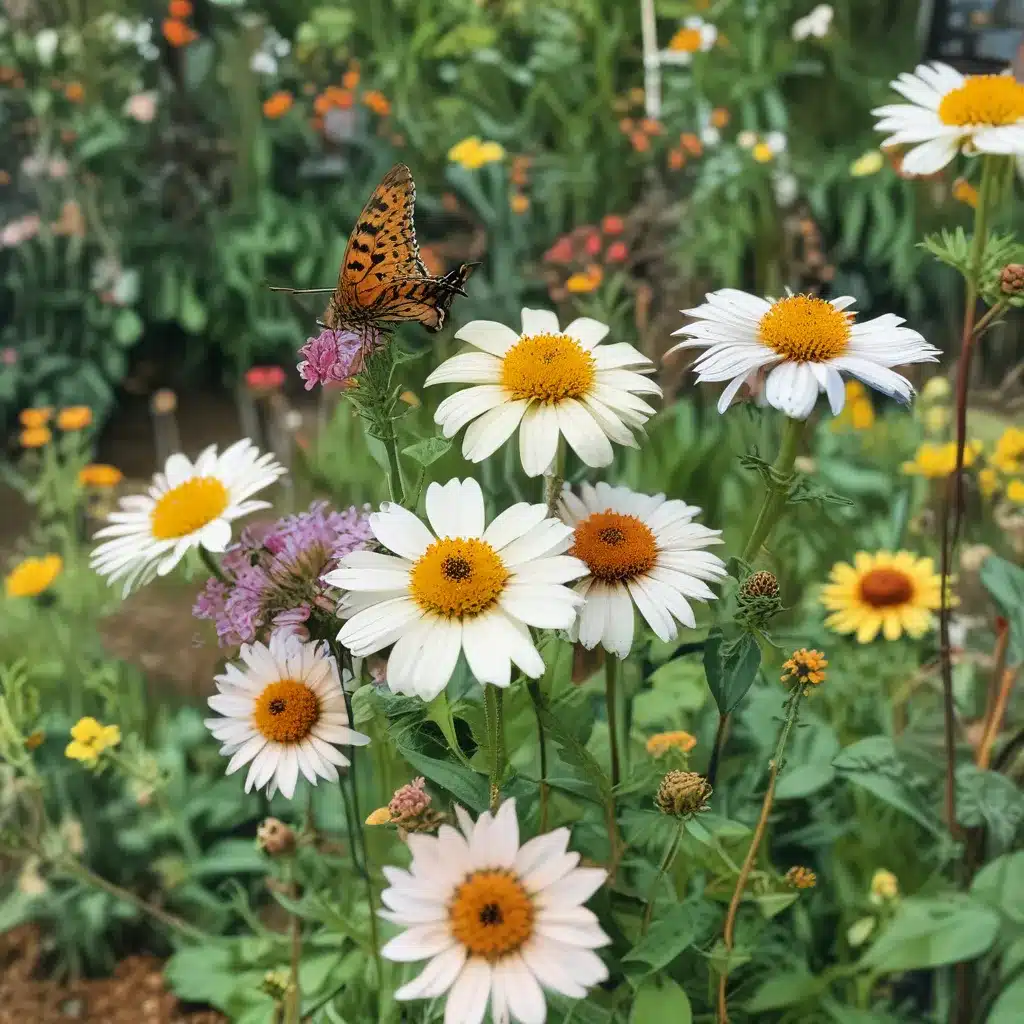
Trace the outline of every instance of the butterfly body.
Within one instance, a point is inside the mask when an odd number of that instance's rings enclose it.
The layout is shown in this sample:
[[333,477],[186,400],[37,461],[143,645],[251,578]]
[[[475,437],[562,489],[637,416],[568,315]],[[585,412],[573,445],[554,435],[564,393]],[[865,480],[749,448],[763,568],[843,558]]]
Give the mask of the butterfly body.
[[381,329],[387,323],[416,321],[432,332],[440,331],[455,295],[465,294],[464,286],[476,264],[464,264],[441,277],[430,276],[420,256],[413,223],[415,188],[410,169],[399,163],[389,171],[364,207],[348,241],[337,284],[322,317],[323,326],[336,330],[364,331],[369,328]]

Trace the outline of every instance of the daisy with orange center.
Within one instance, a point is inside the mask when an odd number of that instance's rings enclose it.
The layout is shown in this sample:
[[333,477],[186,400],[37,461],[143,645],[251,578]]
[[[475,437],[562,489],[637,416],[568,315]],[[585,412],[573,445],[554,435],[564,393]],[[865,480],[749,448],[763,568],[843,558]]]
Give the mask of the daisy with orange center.
[[1010,74],[965,76],[948,65],[937,61],[927,65],[919,65],[913,73],[904,73],[891,83],[892,88],[911,102],[886,105],[872,111],[882,119],[875,125],[876,130],[892,133],[882,142],[883,147],[913,144],[902,160],[902,172],[913,175],[928,175],[939,171],[953,160],[959,151],[1024,156],[1024,86]]
[[693,16],[686,19],[670,40],[667,49],[660,54],[661,63],[687,65],[693,60],[694,53],[706,52],[713,48],[718,37],[718,32],[715,26],[707,23],[699,16]]
[[634,605],[657,636],[664,641],[676,639],[679,624],[695,629],[696,620],[690,601],[712,601],[716,597],[705,581],[716,581],[727,574],[723,560],[703,549],[721,542],[719,532],[691,521],[700,510],[679,500],[667,500],[663,494],[649,496],[601,482],[594,486],[584,484],[578,497],[566,488],[560,502],[560,516],[574,531],[570,553],[584,562],[590,574],[574,588],[586,600],[577,623],[569,634],[590,650],[600,643],[608,652],[625,659],[634,642]]
[[727,382],[717,408],[724,413],[744,384],[751,384],[763,373],[765,402],[794,419],[805,419],[812,413],[820,393],[826,393],[833,415],[839,415],[847,401],[843,374],[848,374],[881,392],[905,402],[914,394],[911,382],[890,367],[937,359],[940,352],[917,332],[902,326],[904,320],[890,313],[859,324],[848,310],[856,299],[848,296],[827,301],[810,295],[789,295],[774,302],[729,287],[706,295],[705,304],[683,312],[695,320],[673,333],[690,337],[665,353],[692,348],[705,349],[693,366],[700,382]]
[[822,591],[821,602],[830,613],[824,624],[840,634],[854,634],[859,643],[869,643],[881,632],[886,640],[897,640],[905,633],[914,639],[923,636],[933,625],[933,613],[940,608],[941,581],[931,558],[921,558],[908,551],[892,552],[881,551],[874,553],[858,552],[852,565],[841,561],[833,567],[828,585]]

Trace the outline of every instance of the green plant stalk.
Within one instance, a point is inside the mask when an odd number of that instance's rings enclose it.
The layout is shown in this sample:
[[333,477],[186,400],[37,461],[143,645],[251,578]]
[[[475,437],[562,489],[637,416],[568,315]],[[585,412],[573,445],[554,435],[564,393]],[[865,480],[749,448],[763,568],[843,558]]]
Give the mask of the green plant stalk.
[[382,439],[387,453],[388,467],[387,471],[389,494],[391,500],[405,506],[406,496],[399,457],[397,433],[392,420],[389,425],[388,437]]
[[658,892],[663,878],[670,869],[678,850],[685,827],[684,822],[681,818],[677,824],[673,837],[663,857],[654,880],[648,894],[641,927],[641,936],[646,935],[649,929]]
[[198,549],[202,561],[212,576],[221,582],[230,582],[211,552],[201,545]]
[[[284,1001],[284,1024],[301,1024],[301,993],[299,975],[302,945],[301,920],[298,914],[289,910],[289,934],[290,966],[289,985]],[[294,857],[289,857],[284,866],[286,886],[290,899],[298,900]]]
[[[798,718],[800,703],[804,693],[804,686],[796,685],[786,700],[786,715],[770,764],[769,781],[751,843],[739,872],[729,906],[723,930],[723,944],[730,953],[733,947],[735,923],[740,903],[758,851],[765,834],[769,815],[773,804],[777,778],[782,767],[785,748],[791,731]],[[718,999],[718,1024],[728,1024],[727,995],[727,966],[723,970],[719,980]]]
[[545,732],[540,710],[542,701],[539,685],[535,680],[531,680],[527,683],[536,718],[540,762],[539,803],[540,833],[546,832],[548,827],[549,793],[550,789],[547,779],[547,754]]
[[486,683],[484,689],[485,716],[488,732],[488,743],[490,758],[489,805],[492,813],[496,812],[500,803],[500,787],[506,762],[503,709],[503,689]]
[[620,779],[620,766],[617,707],[617,683],[619,663],[619,658],[609,654],[605,659],[605,696],[610,752],[611,781],[613,789],[619,785]]

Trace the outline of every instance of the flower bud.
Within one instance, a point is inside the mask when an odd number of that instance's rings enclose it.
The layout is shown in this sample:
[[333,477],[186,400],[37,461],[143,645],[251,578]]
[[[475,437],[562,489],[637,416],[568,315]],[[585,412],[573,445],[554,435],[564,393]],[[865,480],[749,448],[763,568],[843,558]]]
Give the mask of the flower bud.
[[664,814],[679,817],[687,817],[704,810],[712,793],[712,787],[705,777],[697,773],[679,770],[671,770],[664,776],[659,786],[655,800],[658,809]]
[[807,868],[800,866],[793,866],[787,872],[785,877],[786,883],[795,888],[802,889],[811,888],[816,885],[816,876],[814,872]]
[[256,839],[258,847],[270,857],[286,856],[294,852],[296,844],[296,839],[294,831],[290,826],[273,817],[268,817],[258,827]]
[[1019,295],[1024,293],[1024,264],[1009,264],[1004,267],[1001,274],[1000,285],[1002,293],[1006,295]]
[[739,617],[744,621],[755,627],[762,627],[782,609],[778,579],[770,571],[758,571],[747,577],[741,585],[738,593]]

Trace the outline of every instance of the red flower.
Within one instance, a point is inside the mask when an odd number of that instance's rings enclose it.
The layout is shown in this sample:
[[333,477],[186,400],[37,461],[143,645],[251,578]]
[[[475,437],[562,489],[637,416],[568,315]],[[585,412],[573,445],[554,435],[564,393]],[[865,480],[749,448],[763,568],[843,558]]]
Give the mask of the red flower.
[[246,385],[253,390],[273,390],[281,387],[285,381],[285,372],[280,366],[256,366],[249,369],[245,375]]
[[567,263],[572,261],[574,255],[573,250],[572,242],[569,237],[563,236],[557,240],[554,244],[544,255],[544,262],[561,263]]
[[620,241],[616,241],[610,245],[606,253],[606,261],[610,263],[616,263],[623,262],[627,259],[628,251],[624,242]]
[[601,226],[603,232],[607,235],[616,235],[621,234],[624,229],[624,220],[620,215],[609,214],[602,219]]
[[602,244],[602,240],[598,234],[595,232],[586,237],[584,244],[584,249],[587,255],[594,256],[601,252]]

